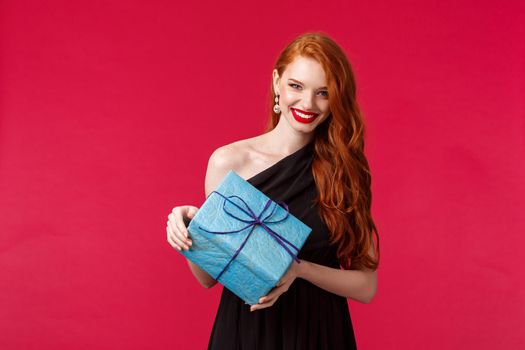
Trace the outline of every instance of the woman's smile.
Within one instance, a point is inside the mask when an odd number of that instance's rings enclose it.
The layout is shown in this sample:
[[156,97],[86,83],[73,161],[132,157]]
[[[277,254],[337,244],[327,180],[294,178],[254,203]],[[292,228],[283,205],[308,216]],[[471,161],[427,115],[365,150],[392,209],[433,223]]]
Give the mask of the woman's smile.
[[290,108],[291,110],[295,120],[302,123],[308,124],[314,121],[319,115],[319,114],[308,112],[303,111],[295,108]]

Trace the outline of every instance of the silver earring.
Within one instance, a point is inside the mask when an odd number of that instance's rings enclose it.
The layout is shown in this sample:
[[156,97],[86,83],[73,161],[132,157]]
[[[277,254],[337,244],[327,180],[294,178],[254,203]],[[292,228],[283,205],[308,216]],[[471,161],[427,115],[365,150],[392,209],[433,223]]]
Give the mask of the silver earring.
[[280,109],[279,103],[278,105],[279,99],[279,95],[276,95],[275,100],[274,98],[275,104],[273,107],[273,109],[274,113],[279,114],[280,114],[281,110]]

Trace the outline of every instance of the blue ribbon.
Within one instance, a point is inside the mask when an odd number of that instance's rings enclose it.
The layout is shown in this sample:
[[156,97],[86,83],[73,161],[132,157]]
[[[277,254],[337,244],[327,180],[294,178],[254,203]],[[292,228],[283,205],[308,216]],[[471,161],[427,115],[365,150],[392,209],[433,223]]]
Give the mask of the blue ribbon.
[[[278,223],[285,220],[289,215],[289,210],[287,205],[283,202],[278,202],[283,204],[286,211],[286,216],[282,219],[274,221],[268,221],[273,215],[277,207],[276,203],[273,209],[262,221],[261,218],[264,213],[269,207],[273,200],[268,200],[260,214],[256,215],[253,211],[243,199],[235,195],[232,195],[227,197],[216,191],[212,191],[210,194],[216,193],[225,199],[222,209],[230,216],[239,221],[246,223],[248,225],[238,230],[228,231],[210,231],[199,226],[200,229],[209,233],[216,234],[226,234],[237,233],[251,227],[250,231],[241,245],[223,269],[215,279],[218,280],[242,250],[257,225],[259,225],[265,229],[267,233],[279,243],[297,263],[301,263],[297,257],[286,245],[288,245],[299,253],[299,249],[293,244],[267,226],[267,224],[274,223]],[[240,218],[234,215],[225,208],[226,201],[230,202],[252,219],[253,220],[248,220]],[[237,198],[241,200],[247,210],[245,210],[228,198]]]

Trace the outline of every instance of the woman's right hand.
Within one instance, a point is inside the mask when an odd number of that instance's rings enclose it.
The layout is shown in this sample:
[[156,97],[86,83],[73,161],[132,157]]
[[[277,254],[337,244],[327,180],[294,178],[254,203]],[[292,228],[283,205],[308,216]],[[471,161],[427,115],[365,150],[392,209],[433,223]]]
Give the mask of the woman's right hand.
[[186,222],[188,223],[195,215],[199,209],[197,207],[189,205],[175,207],[168,216],[167,227],[167,239],[169,244],[174,248],[180,251],[182,249],[188,250],[192,243],[191,239],[187,230]]

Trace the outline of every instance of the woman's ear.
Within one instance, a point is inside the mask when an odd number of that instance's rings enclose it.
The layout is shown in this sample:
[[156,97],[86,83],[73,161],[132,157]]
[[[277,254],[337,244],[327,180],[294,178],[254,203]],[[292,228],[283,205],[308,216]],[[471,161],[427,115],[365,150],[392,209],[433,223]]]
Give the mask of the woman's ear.
[[280,78],[277,70],[275,68],[272,73],[273,79],[273,83],[274,93],[277,95],[279,95],[279,84]]

